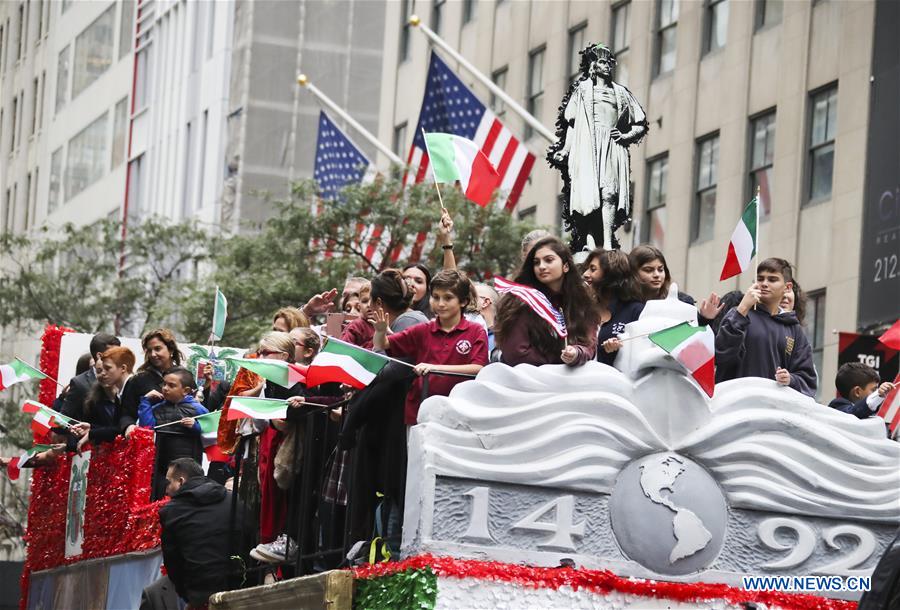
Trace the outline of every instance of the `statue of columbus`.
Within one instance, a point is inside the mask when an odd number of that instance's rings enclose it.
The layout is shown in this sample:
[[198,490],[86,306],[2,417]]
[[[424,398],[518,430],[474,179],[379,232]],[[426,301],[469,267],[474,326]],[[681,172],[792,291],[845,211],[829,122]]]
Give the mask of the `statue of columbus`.
[[591,44],[581,51],[580,76],[570,87],[562,102],[556,124],[557,141],[548,148],[547,161],[561,172],[563,179],[563,221],[572,238],[570,246],[574,254],[600,246],[609,249],[618,248],[619,244],[613,233],[631,217],[629,146],[640,142],[648,130],[646,115],[638,102],[628,89],[612,80],[616,59],[611,50],[603,44]]

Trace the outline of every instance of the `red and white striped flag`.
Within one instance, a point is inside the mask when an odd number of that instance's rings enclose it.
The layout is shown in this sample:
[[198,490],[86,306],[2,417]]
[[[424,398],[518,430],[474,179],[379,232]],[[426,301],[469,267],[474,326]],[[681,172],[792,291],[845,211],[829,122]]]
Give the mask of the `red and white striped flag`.
[[887,424],[892,437],[897,435],[900,424],[900,373],[894,380],[894,389],[886,395],[884,400],[878,411],[877,415],[883,418]]
[[562,338],[567,337],[567,330],[564,316],[561,311],[554,307],[546,295],[538,289],[511,281],[496,275],[493,279],[495,289],[500,293],[510,293],[524,302],[540,317],[549,323],[558,336]]

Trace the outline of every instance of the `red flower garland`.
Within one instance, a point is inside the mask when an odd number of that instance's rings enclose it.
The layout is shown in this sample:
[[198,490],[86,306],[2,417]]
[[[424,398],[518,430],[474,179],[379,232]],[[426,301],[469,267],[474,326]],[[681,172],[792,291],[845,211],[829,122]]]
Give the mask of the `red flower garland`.
[[368,579],[382,577],[405,571],[429,567],[438,576],[460,578],[473,578],[512,583],[526,587],[557,589],[566,585],[575,590],[583,589],[602,594],[614,591],[622,593],[686,602],[701,602],[705,600],[721,599],[730,603],[757,602],[788,610],[851,610],[857,608],[857,603],[803,594],[792,594],[775,591],[749,591],[722,584],[704,583],[680,583],[619,577],[610,571],[566,568],[541,568],[490,561],[465,560],[427,555],[421,555],[397,562],[364,565],[353,569],[354,579]]
[[39,369],[53,379],[40,380],[38,401],[47,406],[51,406],[56,396],[57,386],[54,379],[58,379],[59,365],[61,342],[63,335],[75,331],[69,328],[48,324],[45,328],[42,338],[42,348],[39,363]]
[[[130,439],[119,437],[112,442],[90,447],[92,451],[84,518],[84,535],[81,556],[65,558],[65,540],[71,455],[62,455],[55,465],[33,469],[27,529],[24,538],[27,544],[27,556],[21,580],[20,608],[26,608],[31,572],[98,558],[155,548],[160,544],[159,508],[167,499],[150,503],[150,486],[155,457],[155,448],[152,431],[137,428]],[[48,324],[42,337],[43,345],[40,361],[40,370],[53,377],[58,376],[59,352],[62,336],[72,330]],[[51,406],[56,394],[56,383],[45,378],[41,383],[39,401]]]

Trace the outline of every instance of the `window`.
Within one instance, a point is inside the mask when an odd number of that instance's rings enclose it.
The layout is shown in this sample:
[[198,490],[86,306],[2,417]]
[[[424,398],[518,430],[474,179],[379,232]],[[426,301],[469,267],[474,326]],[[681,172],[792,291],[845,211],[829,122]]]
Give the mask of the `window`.
[[[133,44],[134,0],[122,0],[121,9],[119,35],[119,49],[118,58],[121,59],[131,52]],[[214,3],[209,4],[214,6]]]
[[107,113],[104,113],[69,141],[66,173],[65,194],[65,200],[68,201],[102,177],[107,166],[106,138],[107,134]]
[[464,0],[463,5],[463,23],[464,25],[470,22],[474,18],[475,8],[475,0]]
[[125,153],[127,126],[127,96],[116,104],[114,112],[113,131],[113,136],[111,148],[111,169],[116,167],[125,159]]
[[13,204],[13,196],[11,188],[7,188],[6,193],[6,199],[5,206],[3,212],[3,225],[2,229],[4,233],[9,232],[9,225],[10,211]]
[[783,0],[757,0],[756,9],[756,30],[780,23],[782,21],[783,5]]
[[664,248],[666,221],[666,208],[668,161],[668,154],[648,161],[648,177],[646,210],[642,241],[660,249]]
[[771,210],[771,204],[770,195],[772,191],[772,184],[775,135],[775,112],[771,111],[752,119],[750,133],[750,162],[749,175],[750,193],[748,199],[756,195],[758,189],[762,196],[763,207],[759,210],[760,218],[764,220],[769,217]]
[[16,59],[17,61],[21,59],[23,54],[26,36],[25,23],[25,7],[24,3],[20,3],[18,9],[17,31],[18,35],[17,40],[17,50]]
[[612,50],[616,57],[617,62],[615,74],[615,81],[626,86],[629,80],[628,62],[627,61],[629,46],[629,41],[630,1],[626,1],[614,6],[612,10],[612,31],[611,35],[612,45]]
[[151,45],[148,44],[138,51],[136,57],[136,69],[134,91],[134,112],[137,113],[148,104],[151,73],[150,75],[150,59]]
[[76,97],[108,69],[113,60],[113,40],[115,5],[111,5],[108,9],[81,33],[75,40],[73,74],[72,97]]
[[36,32],[36,43],[39,42],[44,33],[44,0],[37,0],[35,12],[38,18],[38,22]]
[[46,86],[46,72],[44,69],[41,74],[40,85],[40,94],[38,106],[38,129],[42,128],[43,116],[44,102]]
[[587,23],[582,23],[569,31],[568,42],[568,53],[566,73],[568,75],[570,84],[580,75],[580,62],[581,58],[580,53],[585,47],[585,38]]
[[204,195],[206,159],[208,134],[209,110],[204,110],[202,118],[200,145],[200,153],[198,157],[199,163],[199,174],[198,185],[195,209],[204,205]]
[[728,17],[729,11],[729,0],[707,0],[705,22],[706,27],[705,36],[704,53],[715,51],[724,47],[727,40]]
[[402,158],[406,152],[404,150],[407,140],[407,121],[395,126],[393,132],[392,151]]
[[433,0],[432,11],[430,23],[431,28],[436,34],[440,35],[442,19],[442,14],[445,3],[446,5],[446,0]]
[[[492,77],[492,81],[501,89],[505,91],[508,73],[508,66],[505,66],[493,72]],[[506,113],[505,103],[499,97],[492,93],[491,96],[490,105],[495,114],[498,118],[503,118]]]
[[[812,349],[813,361],[817,375],[820,375],[823,368],[823,362],[825,329],[826,295],[825,290],[807,292],[807,310],[804,325],[806,334]],[[819,398],[824,384],[819,382],[816,397]]]
[[655,40],[655,48],[654,75],[666,74],[674,69],[676,61],[677,24],[679,5],[677,0],[658,0],[657,30]]
[[711,239],[714,233],[717,177],[717,170],[719,151],[719,135],[715,134],[698,141],[697,150],[699,160],[697,169],[696,190],[692,219],[691,236],[691,242],[701,242]]
[[68,45],[59,53],[58,60],[56,92],[55,111],[59,112],[68,99],[68,88],[70,60],[70,49]]
[[63,148],[61,147],[52,153],[49,182],[48,197],[48,215],[54,212],[60,206],[60,197],[62,190],[63,166]]
[[405,61],[409,58],[410,36],[410,24],[408,23],[408,19],[410,12],[409,0],[402,0],[400,12],[401,22],[400,43],[398,57],[398,63],[401,63]]
[[12,108],[10,130],[11,135],[9,152],[12,153],[16,147],[16,137],[17,135],[16,131],[17,119],[19,110],[18,105],[18,97],[14,97],[12,101]]
[[208,24],[206,40],[207,41],[206,52],[206,59],[210,59],[213,53],[214,45],[215,22],[216,2],[207,3],[208,17]]
[[142,182],[144,180],[143,161],[143,154],[129,162],[128,169],[128,177],[127,182],[128,186],[127,199],[128,203],[127,216],[127,220],[131,221],[135,221],[139,220],[141,216],[142,200],[141,196],[143,191]]
[[191,213],[192,203],[191,197],[194,180],[194,164],[195,156],[192,149],[193,144],[192,137],[192,122],[186,123],[185,138],[185,172],[182,185],[182,192],[181,213],[182,217],[186,217]]
[[[540,120],[543,98],[543,68],[545,48],[542,47],[533,51],[529,55],[527,88],[527,108],[528,112]],[[527,141],[533,134],[533,130],[530,125],[526,125],[525,138]]]
[[27,230],[29,223],[29,211],[31,198],[32,186],[32,173],[28,171],[26,182],[25,203],[24,228]]
[[612,33],[611,37],[612,43],[612,51],[617,55],[629,49],[629,34],[630,0],[616,5],[612,9]]
[[5,35],[6,31],[3,25],[0,25],[0,71],[5,71],[4,56],[4,44],[6,36]]
[[60,9],[61,14],[65,12],[70,6],[72,4],[73,0],[60,0],[61,11]]
[[29,174],[29,200],[26,206],[25,229],[28,229],[34,221],[36,217],[36,211],[37,195],[39,180],[39,172],[38,168],[35,168],[33,174]]
[[32,102],[33,106],[32,119],[30,134],[34,135],[36,131],[38,123],[39,103],[40,98],[39,93],[39,78],[34,78],[33,81]]
[[832,182],[837,114],[837,86],[835,85],[813,94],[811,104],[809,171],[809,200],[813,202],[830,198],[832,191]]

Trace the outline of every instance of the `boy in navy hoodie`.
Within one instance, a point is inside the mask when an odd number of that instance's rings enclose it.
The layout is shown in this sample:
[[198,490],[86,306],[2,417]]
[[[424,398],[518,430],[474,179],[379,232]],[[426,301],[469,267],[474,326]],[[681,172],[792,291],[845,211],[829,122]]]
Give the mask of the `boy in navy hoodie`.
[[195,418],[209,411],[194,398],[195,382],[193,374],[185,368],[175,367],[165,372],[161,391],[153,390],[141,398],[138,411],[139,426],[152,428],[166,424],[171,424],[156,430],[156,466],[154,471],[152,501],[165,497],[166,473],[169,463],[176,458],[189,457],[200,463],[202,459],[202,446],[200,436],[200,427]]
[[811,397],[816,396],[817,376],[813,362],[811,347],[794,312],[781,311],[779,304],[784,294],[792,289],[793,276],[790,263],[781,258],[767,258],[758,265],[756,281],[745,294],[741,302],[724,317],[715,339],[716,383],[742,377],[761,377],[775,380]]
[[829,406],[862,419],[866,419],[877,412],[887,394],[894,388],[894,384],[890,382],[879,383],[880,379],[878,372],[870,366],[858,362],[844,363],[838,370],[835,380],[835,384],[840,396],[830,401]]

